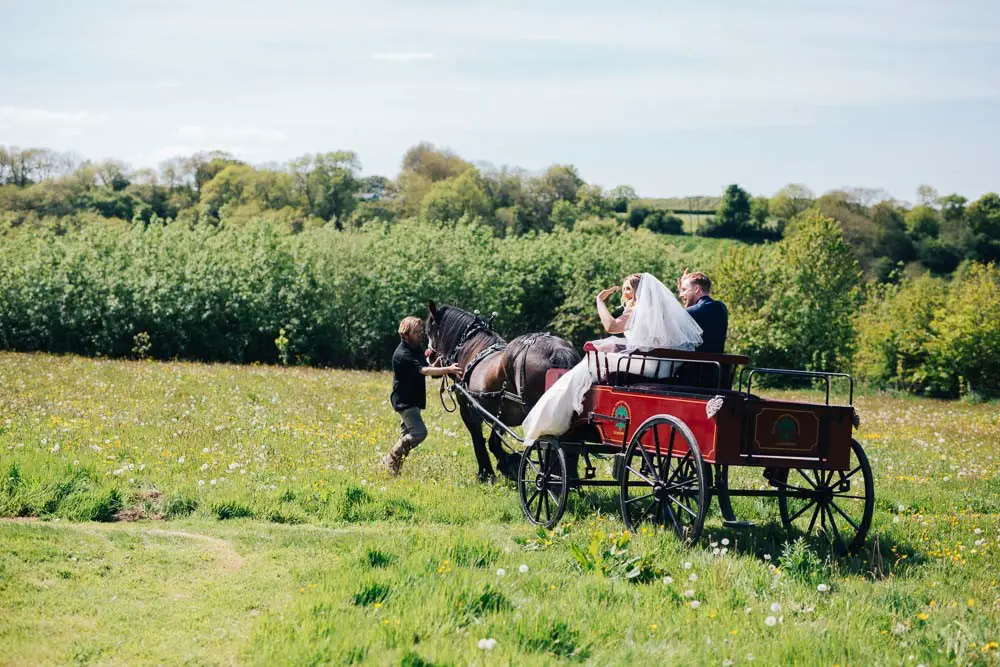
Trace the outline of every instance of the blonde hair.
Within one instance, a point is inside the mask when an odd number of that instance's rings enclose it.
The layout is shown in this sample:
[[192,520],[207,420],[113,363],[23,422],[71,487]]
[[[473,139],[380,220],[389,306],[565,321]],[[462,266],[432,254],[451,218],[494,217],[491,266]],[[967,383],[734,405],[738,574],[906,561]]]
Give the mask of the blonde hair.
[[699,287],[707,294],[711,293],[712,283],[708,276],[701,272],[687,273],[683,279],[688,282]]
[[423,325],[422,321],[420,318],[413,316],[409,316],[402,320],[399,325],[398,332],[401,337],[422,329]]

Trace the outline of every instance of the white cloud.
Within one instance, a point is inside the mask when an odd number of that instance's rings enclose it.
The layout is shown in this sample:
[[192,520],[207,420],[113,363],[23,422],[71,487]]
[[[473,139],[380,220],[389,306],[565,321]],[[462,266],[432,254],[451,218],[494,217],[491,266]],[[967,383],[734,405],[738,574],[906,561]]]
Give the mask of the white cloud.
[[39,108],[21,107],[7,105],[0,108],[0,123],[8,123],[18,125],[43,126],[58,126],[70,128],[97,124],[107,119],[106,115],[83,110],[79,111],[57,111]]
[[161,79],[154,84],[154,88],[161,89],[174,89],[179,88],[183,86],[183,82],[178,80],[168,79]]
[[396,62],[403,62],[426,61],[433,60],[437,57],[434,54],[425,52],[400,52],[398,53],[388,52],[373,54],[373,59],[381,61]]
[[197,125],[185,125],[177,129],[175,136],[191,141],[212,142],[229,142],[235,140],[246,140],[264,142],[280,142],[285,139],[285,135],[282,131],[252,126],[236,126],[208,127]]

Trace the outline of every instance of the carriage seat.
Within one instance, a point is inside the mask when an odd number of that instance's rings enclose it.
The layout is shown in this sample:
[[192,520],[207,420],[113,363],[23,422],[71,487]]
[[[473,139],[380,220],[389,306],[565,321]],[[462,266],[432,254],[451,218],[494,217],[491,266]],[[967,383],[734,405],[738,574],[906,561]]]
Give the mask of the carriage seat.
[[[598,383],[620,386],[632,386],[637,384],[667,386],[707,387],[729,389],[732,385],[734,366],[749,364],[749,357],[744,355],[697,352],[672,349],[653,349],[629,354],[631,358],[649,363],[661,363],[666,360],[682,362],[673,370],[670,377],[656,378],[628,373],[619,373],[612,369],[599,369]],[[589,342],[584,345],[585,353],[597,353],[597,348]],[[625,345],[617,345],[611,351],[617,353],[622,353],[628,351]],[[635,362],[630,362],[629,367],[633,366]],[[720,365],[722,373],[719,378]]]

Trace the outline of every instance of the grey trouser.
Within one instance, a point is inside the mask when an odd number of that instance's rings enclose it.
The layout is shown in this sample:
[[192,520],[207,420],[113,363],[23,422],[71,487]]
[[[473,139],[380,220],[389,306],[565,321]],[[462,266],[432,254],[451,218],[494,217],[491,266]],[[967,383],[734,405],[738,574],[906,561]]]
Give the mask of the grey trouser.
[[411,407],[398,412],[401,419],[400,428],[401,434],[396,446],[403,445],[407,451],[411,450],[425,440],[428,434],[427,429],[422,419],[420,409],[416,407]]

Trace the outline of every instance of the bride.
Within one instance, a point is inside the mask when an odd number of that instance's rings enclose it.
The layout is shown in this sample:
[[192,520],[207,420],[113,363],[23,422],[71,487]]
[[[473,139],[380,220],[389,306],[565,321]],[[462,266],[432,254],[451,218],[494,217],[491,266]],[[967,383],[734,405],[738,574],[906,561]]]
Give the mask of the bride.
[[[621,287],[624,310],[618,318],[613,317],[605,303],[608,296],[619,290],[616,286],[599,292],[596,299],[597,310],[603,326],[609,334],[624,334],[624,338],[614,335],[594,342],[598,354],[589,355],[575,367],[563,375],[542,396],[526,417],[523,426],[526,446],[543,435],[561,435],[569,429],[574,415],[582,410],[584,395],[599,375],[597,365],[614,369],[619,366],[618,360],[629,353],[660,348],[694,350],[702,341],[702,330],[669,289],[650,273],[628,275]],[[671,367],[672,364],[653,364],[650,368]],[[627,372],[641,372],[630,368],[623,368]]]

